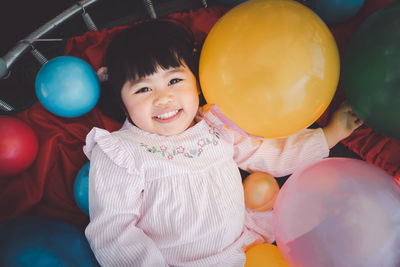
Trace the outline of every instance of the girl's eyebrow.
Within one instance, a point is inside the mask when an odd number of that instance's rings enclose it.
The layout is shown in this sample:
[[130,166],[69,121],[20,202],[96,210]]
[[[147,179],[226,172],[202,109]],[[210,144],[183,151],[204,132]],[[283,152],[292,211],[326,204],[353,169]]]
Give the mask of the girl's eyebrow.
[[[183,67],[179,67],[177,68],[173,68],[169,70],[167,70],[164,74],[164,76],[168,76],[172,74],[179,73],[184,73],[184,71]],[[146,77],[140,77],[140,78],[132,80],[132,84],[135,84],[148,81],[150,79]]]
[[147,81],[148,80],[149,80],[148,78],[144,77],[139,77],[141,78],[134,79],[131,81],[132,85]]
[[179,68],[174,68],[170,70],[169,70],[165,73],[165,77],[166,76],[177,73],[183,73],[184,71],[185,70],[181,67],[177,67]]

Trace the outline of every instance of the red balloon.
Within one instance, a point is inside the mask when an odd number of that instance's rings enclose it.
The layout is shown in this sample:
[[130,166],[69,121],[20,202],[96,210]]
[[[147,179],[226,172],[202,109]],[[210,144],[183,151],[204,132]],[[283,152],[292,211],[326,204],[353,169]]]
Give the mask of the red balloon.
[[0,116],[0,176],[11,176],[20,173],[31,165],[35,159],[38,151],[38,140],[32,128],[21,120],[7,116]]

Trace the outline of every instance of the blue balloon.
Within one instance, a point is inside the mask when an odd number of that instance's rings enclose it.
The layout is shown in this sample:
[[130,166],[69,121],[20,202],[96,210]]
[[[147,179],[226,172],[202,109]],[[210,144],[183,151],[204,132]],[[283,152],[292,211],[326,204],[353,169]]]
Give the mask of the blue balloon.
[[45,217],[22,217],[0,224],[0,266],[7,267],[31,267],[54,266],[78,266],[86,267],[99,266],[89,245],[82,231],[70,224],[56,219]]
[[352,17],[360,10],[363,5],[365,0],[306,0],[305,4],[321,17],[324,22],[328,24],[332,24],[341,23],[346,21]]
[[71,118],[80,116],[88,112],[97,104],[100,94],[100,84],[96,73],[90,65],[84,61],[78,58],[70,56],[61,56],[53,59],[44,64],[38,73],[35,82],[35,89],[37,97],[41,104],[49,111],[59,116]]
[[80,170],[77,175],[75,180],[74,187],[74,194],[75,200],[79,208],[88,215],[89,215],[89,203],[88,196],[89,176],[90,162],[87,162]]

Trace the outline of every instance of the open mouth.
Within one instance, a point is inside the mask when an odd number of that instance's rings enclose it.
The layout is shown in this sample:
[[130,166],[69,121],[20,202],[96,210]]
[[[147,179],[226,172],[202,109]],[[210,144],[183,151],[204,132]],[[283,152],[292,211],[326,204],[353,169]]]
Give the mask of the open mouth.
[[175,110],[169,111],[159,115],[153,116],[153,119],[159,122],[170,122],[178,118],[181,114],[183,110],[184,109],[179,109]]

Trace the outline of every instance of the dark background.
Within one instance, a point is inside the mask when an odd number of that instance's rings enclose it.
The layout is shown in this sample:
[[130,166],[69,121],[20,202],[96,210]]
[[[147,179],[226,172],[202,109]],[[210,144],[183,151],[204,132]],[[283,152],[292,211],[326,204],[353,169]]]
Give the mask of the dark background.
[[45,23],[75,3],[75,1],[71,0],[2,0],[0,6],[0,31],[1,35],[0,48],[0,55],[4,56],[17,42],[25,37]]
[[[18,41],[24,38],[32,32],[67,9],[80,1],[72,0],[1,0],[0,9],[0,31],[1,35],[0,48],[0,57],[4,56]],[[100,0],[93,4],[87,10],[99,28],[109,28],[118,25],[125,24],[130,21],[149,17],[142,0]],[[162,16],[170,13],[203,7],[202,6],[201,0],[152,0],[158,16]],[[73,20],[62,25],[60,29],[51,34],[51,38],[79,35],[86,31],[85,25],[78,14]],[[209,6],[216,5],[216,0],[207,0]]]

